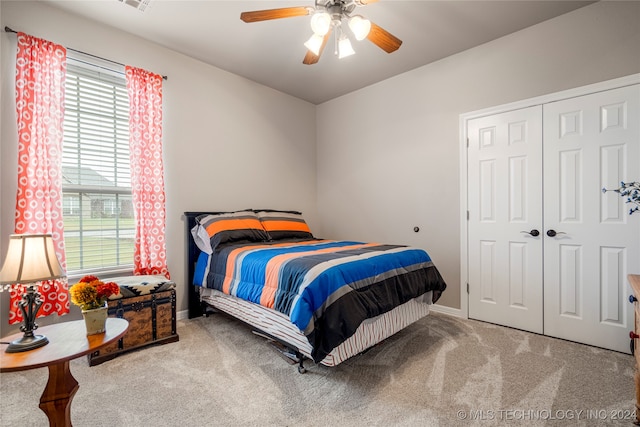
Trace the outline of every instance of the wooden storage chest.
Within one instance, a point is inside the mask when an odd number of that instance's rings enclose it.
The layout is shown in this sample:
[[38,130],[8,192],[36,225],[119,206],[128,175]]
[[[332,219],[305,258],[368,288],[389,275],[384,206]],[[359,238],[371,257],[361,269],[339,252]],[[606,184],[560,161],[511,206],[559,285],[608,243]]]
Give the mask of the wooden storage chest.
[[167,280],[162,276],[136,276],[132,277],[106,279],[120,284],[120,294],[111,298],[108,302],[108,313],[109,317],[123,318],[129,321],[129,329],[121,339],[93,353],[88,355],[89,365],[93,366],[114,358],[122,353],[152,345],[174,342],[179,340],[176,328],[176,302],[175,283]]

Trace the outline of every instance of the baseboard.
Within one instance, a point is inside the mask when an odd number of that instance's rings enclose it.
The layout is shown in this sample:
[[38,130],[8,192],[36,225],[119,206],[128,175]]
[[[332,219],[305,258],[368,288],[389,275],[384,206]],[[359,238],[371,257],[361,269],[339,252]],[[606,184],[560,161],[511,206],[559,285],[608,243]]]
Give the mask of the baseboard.
[[467,317],[463,312],[461,309],[457,309],[437,304],[433,304],[430,308],[430,310],[436,312],[453,316],[461,318],[466,319]]
[[176,318],[177,320],[181,320],[188,319],[188,315],[189,311],[188,309],[186,310],[178,311],[176,314]]

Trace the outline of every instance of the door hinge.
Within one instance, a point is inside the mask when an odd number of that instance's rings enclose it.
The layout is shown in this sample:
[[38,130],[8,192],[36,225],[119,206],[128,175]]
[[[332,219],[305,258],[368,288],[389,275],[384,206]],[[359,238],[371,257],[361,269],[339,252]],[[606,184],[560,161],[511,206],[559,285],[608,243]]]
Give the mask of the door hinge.
[[469,294],[469,283],[467,283],[466,286],[467,294]]
[[466,213],[467,221],[470,219],[470,214],[468,210],[467,211]]
[[469,138],[466,139],[466,145],[468,149],[469,147]]

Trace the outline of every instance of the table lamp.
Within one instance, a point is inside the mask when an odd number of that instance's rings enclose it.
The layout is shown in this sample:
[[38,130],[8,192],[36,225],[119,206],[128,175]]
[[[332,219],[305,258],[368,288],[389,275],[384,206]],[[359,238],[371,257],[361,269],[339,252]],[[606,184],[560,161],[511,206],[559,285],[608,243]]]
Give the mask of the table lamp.
[[27,289],[19,303],[19,307],[23,315],[24,323],[19,329],[24,333],[22,338],[11,342],[5,352],[13,353],[31,350],[46,345],[49,339],[42,335],[35,335],[33,331],[39,327],[35,322],[36,316],[43,302],[40,295],[37,291],[37,282],[64,277],[65,274],[56,256],[53,241],[51,234],[25,234],[17,235],[10,235],[8,250],[5,261],[0,272],[0,291],[8,289],[13,285],[28,285]]

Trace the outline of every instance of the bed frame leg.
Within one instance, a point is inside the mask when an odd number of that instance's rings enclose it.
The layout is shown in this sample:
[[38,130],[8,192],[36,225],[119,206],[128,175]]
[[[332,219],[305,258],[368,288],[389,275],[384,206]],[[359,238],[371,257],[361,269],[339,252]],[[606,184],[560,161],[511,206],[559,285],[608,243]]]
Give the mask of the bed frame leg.
[[202,312],[202,316],[204,317],[208,317],[211,315],[218,313],[219,311],[205,303],[203,303]]
[[298,372],[301,374],[303,374],[307,372],[307,371],[303,364],[304,360],[304,357],[300,352],[296,351],[295,353],[297,358],[298,358],[299,363],[298,368]]

